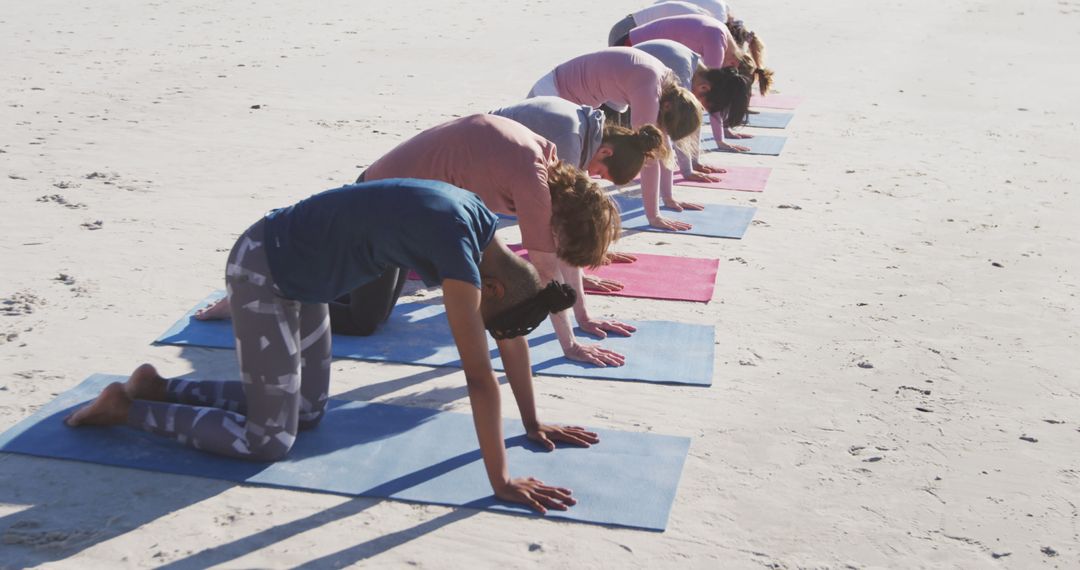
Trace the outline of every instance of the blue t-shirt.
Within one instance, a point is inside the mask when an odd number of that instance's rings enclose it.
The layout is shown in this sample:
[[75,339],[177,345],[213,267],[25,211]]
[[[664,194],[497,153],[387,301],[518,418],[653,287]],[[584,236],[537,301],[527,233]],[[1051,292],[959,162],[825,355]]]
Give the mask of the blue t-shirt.
[[363,284],[375,279],[390,267],[396,266],[415,270],[428,286],[437,285],[448,277],[480,286],[479,264],[482,251],[494,237],[498,220],[475,194],[443,182],[413,179],[385,179],[332,189],[312,196],[293,205],[267,214],[264,229],[267,257],[273,278],[285,297],[303,302],[321,303],[331,301]]

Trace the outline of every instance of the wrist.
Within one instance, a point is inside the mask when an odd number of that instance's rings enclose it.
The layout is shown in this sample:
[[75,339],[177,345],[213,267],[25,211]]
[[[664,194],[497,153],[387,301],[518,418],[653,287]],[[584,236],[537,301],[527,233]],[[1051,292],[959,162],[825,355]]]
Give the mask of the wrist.
[[527,433],[531,433],[539,431],[540,423],[537,419],[534,418],[530,420],[522,419],[523,426]]

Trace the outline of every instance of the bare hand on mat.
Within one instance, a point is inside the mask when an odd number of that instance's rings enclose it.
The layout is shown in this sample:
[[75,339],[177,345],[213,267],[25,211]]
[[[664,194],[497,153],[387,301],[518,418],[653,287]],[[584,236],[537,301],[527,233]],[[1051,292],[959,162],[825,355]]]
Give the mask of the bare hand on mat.
[[546,514],[548,509],[564,511],[578,502],[572,497],[572,491],[565,488],[549,486],[533,477],[511,479],[502,487],[497,489],[495,494],[499,499],[527,505],[542,514]]
[[586,291],[614,292],[622,290],[624,287],[622,283],[618,281],[606,279],[591,275],[583,275],[583,286]]

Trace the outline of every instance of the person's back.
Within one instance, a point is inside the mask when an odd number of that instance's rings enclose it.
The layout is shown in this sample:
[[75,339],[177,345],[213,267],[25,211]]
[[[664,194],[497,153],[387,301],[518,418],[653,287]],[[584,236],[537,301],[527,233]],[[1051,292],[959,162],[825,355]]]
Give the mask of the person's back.
[[518,215],[524,244],[531,250],[556,251],[551,226],[551,196],[547,183],[548,169],[558,162],[555,145],[521,124],[500,116],[480,114],[459,118],[431,128],[400,144],[371,165],[362,176],[365,181],[393,178],[414,178],[443,181],[477,194],[488,208],[497,213]]
[[[624,47],[611,47],[576,57],[557,66],[554,71],[556,85],[560,96],[576,103],[597,106],[604,104],[632,105],[635,99],[647,98],[659,100],[663,79],[670,71],[658,60],[642,51]],[[647,115],[649,122],[655,122],[656,109]]]
[[653,5],[656,6],[670,4],[686,4],[697,8],[708,15],[722,22],[726,23],[730,17],[730,8],[725,0],[681,0],[677,2],[673,2],[665,0],[660,0]]
[[689,15],[702,15],[714,17],[710,12],[690,2],[678,0],[658,2],[637,11],[632,14],[634,20],[637,25],[643,25],[662,18],[674,16]]
[[555,96],[542,96],[527,99],[519,103],[493,110],[489,113],[516,121],[555,145],[560,160],[584,169],[603,141],[604,117],[602,111],[585,105],[580,105]]
[[662,39],[675,41],[685,46],[702,57],[702,61],[708,68],[718,68],[738,63],[732,59],[734,54],[729,53],[731,45],[730,33],[725,24],[711,17],[696,15],[689,15],[664,18],[637,27],[629,31],[629,40],[631,47],[647,41]]
[[651,55],[660,61],[673,72],[680,86],[690,90],[694,74],[702,64],[700,56],[685,46],[675,41],[662,39],[660,40],[651,40],[632,46]]
[[391,266],[414,269],[428,285],[436,285],[447,277],[479,285],[479,254],[495,235],[497,219],[475,194],[442,182],[410,179],[387,179],[333,189],[314,195],[291,206],[270,212],[265,219],[265,237],[269,265],[283,294],[288,298],[308,302],[328,302],[376,278]]

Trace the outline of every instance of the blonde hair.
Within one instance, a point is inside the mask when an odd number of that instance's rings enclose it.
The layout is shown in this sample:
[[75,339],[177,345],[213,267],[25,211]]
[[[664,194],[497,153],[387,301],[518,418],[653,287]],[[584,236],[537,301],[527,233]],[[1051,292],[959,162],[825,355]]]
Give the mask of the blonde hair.
[[773,81],[774,72],[770,69],[759,66],[758,62],[751,53],[741,52],[738,55],[738,70],[739,74],[745,76],[752,82],[757,81],[760,94],[764,95],[768,93],[771,88]]
[[[671,141],[680,142],[684,139],[698,132],[701,126],[704,110],[697,98],[692,92],[676,84],[673,75],[669,74],[664,80],[660,100],[660,109],[657,119],[657,125],[667,136]],[[672,152],[667,140],[658,152],[656,158],[671,169],[673,163]]]

